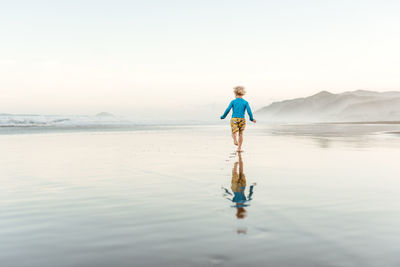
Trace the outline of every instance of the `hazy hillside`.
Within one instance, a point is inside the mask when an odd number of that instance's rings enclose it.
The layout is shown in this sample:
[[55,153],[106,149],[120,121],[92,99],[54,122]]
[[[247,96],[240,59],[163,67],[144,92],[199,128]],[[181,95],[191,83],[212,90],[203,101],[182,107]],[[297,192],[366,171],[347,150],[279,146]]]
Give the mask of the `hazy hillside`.
[[400,92],[377,92],[362,90],[356,90],[358,91],[346,92],[339,94],[333,94],[326,91],[322,91],[314,95],[307,97],[275,102],[261,109],[256,112],[257,118],[268,121],[287,122],[326,122],[349,121],[400,121]]

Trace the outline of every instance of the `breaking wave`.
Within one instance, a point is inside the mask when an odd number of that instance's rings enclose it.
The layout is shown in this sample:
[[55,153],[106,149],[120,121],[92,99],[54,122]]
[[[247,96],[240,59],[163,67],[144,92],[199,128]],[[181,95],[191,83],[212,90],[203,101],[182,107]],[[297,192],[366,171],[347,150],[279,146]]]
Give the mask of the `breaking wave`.
[[32,115],[28,114],[26,115],[4,114],[0,114],[0,127],[29,127],[52,126],[74,126],[97,125],[104,125],[127,124],[131,124],[132,122],[128,120],[118,117],[86,116],[69,116],[47,115]]

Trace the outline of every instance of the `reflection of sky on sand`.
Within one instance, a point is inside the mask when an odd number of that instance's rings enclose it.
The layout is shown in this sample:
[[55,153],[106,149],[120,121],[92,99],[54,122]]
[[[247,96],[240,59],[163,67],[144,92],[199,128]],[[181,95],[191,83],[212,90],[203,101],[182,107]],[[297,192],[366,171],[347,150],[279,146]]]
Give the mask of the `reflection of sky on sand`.
[[[374,133],[370,126],[351,131],[343,126],[343,133],[336,135],[326,127],[320,135],[304,126],[296,132],[277,134],[280,128],[256,124],[246,128],[241,167],[238,155],[227,157],[233,149],[229,127],[211,126],[178,127],[142,129],[138,131],[90,131],[0,135],[0,177],[2,184],[0,199],[0,252],[0,260],[4,266],[57,266],[61,263],[65,266],[132,266],[132,261],[138,266],[207,266],[211,265],[248,266],[397,266],[400,247],[400,182],[400,168],[397,161],[400,156],[400,139],[395,135]],[[235,190],[240,193],[238,202],[231,204],[221,196],[221,184],[230,192],[233,200]],[[255,181],[257,185],[249,207],[249,185]],[[240,171],[246,176],[245,202],[242,195],[243,179],[239,183]],[[242,205],[249,215],[238,221],[238,209]],[[241,254],[233,253],[240,242]],[[382,126],[376,132],[391,130]]]
[[254,128],[254,133],[264,135],[297,138],[306,140],[308,139],[313,141],[319,148],[329,148],[332,146],[347,146],[359,148],[366,148],[375,146],[387,146],[385,139],[390,139],[398,135],[395,133],[400,130],[400,124],[353,124],[350,123],[346,124],[294,124],[272,125],[264,125],[255,129]]

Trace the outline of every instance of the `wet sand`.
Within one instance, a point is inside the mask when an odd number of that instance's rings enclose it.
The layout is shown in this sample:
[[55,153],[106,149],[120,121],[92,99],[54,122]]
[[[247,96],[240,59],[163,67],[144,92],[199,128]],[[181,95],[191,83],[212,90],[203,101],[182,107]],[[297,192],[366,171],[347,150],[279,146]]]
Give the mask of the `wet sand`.
[[399,131],[396,125],[320,126],[278,126],[252,125],[246,131],[241,163],[232,143],[228,126],[159,127],[136,130],[46,131],[7,133],[0,135],[0,178],[2,182],[0,208],[0,261],[2,266],[268,266],[398,266],[400,246],[400,181],[400,168],[397,162],[400,155],[400,140],[397,135],[386,133]]

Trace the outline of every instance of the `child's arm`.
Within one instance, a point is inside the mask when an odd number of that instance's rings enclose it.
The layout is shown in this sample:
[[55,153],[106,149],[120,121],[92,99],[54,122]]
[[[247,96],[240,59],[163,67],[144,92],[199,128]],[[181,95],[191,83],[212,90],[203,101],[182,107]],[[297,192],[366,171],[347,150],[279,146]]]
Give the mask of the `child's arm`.
[[223,189],[225,191],[224,196],[225,194],[228,195],[232,195],[229,191],[229,190],[223,187],[220,188]]
[[249,189],[249,194],[247,200],[248,198],[248,201],[252,200],[253,191],[254,187],[254,185],[251,185]]
[[225,119],[225,118],[228,114],[233,106],[233,102],[231,101],[228,107],[225,111],[223,115],[219,118],[224,119]]
[[253,117],[253,115],[249,104],[247,101],[246,105],[246,109],[250,119],[251,122],[252,120],[255,124],[256,121]]
[[228,195],[233,196],[228,190],[229,189],[227,189],[223,187],[220,187],[224,190],[226,191],[223,193],[223,197],[231,201],[233,201],[233,198],[229,198]]

